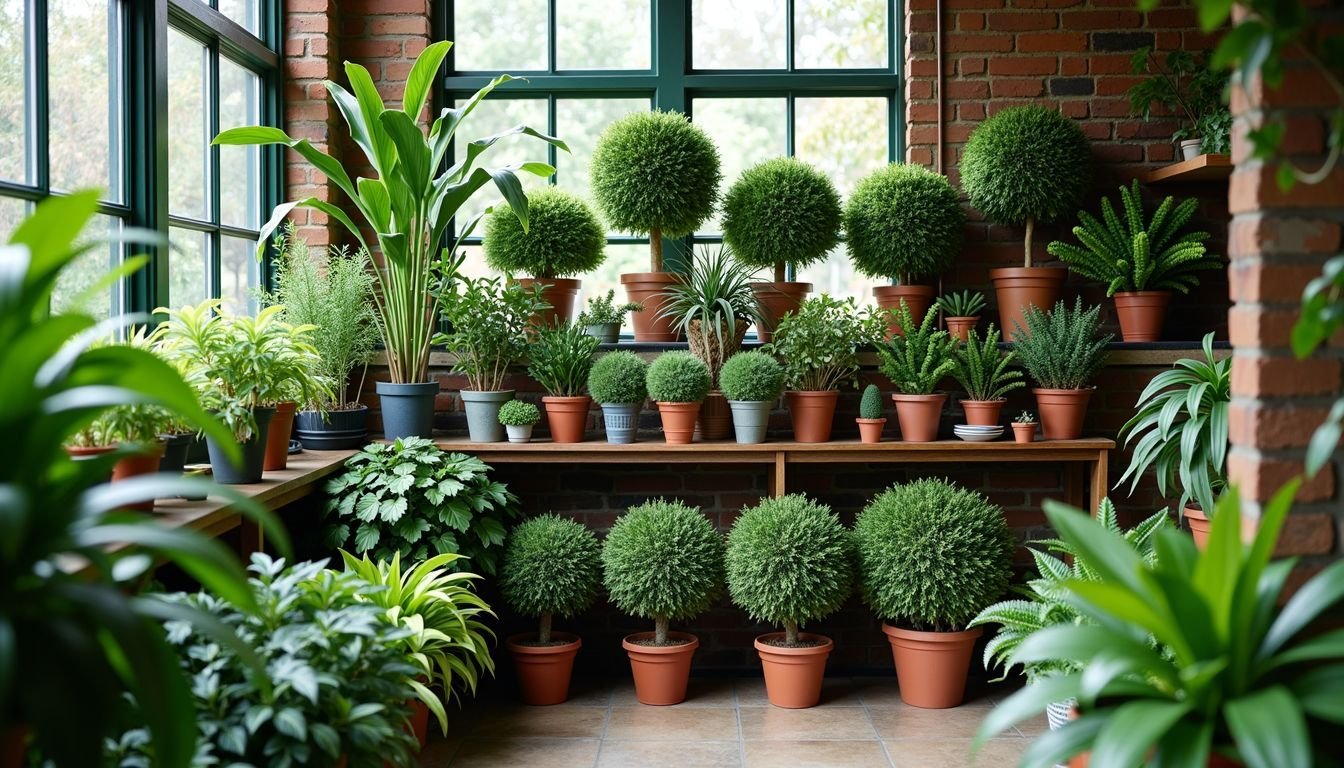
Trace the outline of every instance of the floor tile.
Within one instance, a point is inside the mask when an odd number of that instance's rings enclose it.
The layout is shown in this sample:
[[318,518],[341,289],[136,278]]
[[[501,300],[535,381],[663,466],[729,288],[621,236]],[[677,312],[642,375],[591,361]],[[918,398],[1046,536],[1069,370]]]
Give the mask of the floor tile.
[[600,738],[605,724],[607,708],[568,706],[532,707],[524,705],[510,705],[493,708],[483,713],[464,736],[473,739],[528,738]]
[[782,765],[791,768],[878,768],[890,765],[879,741],[782,740],[772,741],[746,741],[744,747],[746,758],[746,768],[777,768]]
[[418,756],[418,765],[422,768],[447,768],[451,760],[460,747],[461,743],[460,739],[455,738],[448,740],[435,740],[432,736],[430,741],[422,748]]
[[990,740],[973,757],[971,753],[972,740],[968,739],[906,739],[885,741],[885,745],[895,768],[1005,768],[1014,768],[1029,743],[1027,739],[1007,738]]
[[637,705],[632,707],[612,707],[604,738],[615,741],[691,740],[737,740],[739,735],[736,709],[731,708],[689,707],[658,707]]
[[[733,707],[736,703],[735,681],[731,678],[706,678],[689,680],[686,700],[675,706],[680,707]],[[632,681],[626,680],[613,686],[611,701],[612,706],[641,706],[636,697]]]
[[741,744],[737,741],[619,741],[605,740],[602,745],[596,768],[741,768]]
[[[820,705],[861,706],[863,703],[860,692],[864,687],[849,678],[825,678],[823,684]],[[739,679],[737,685],[738,706],[748,707],[771,706],[768,700],[763,677]]]
[[993,708],[978,706],[966,706],[943,710],[924,709],[908,706],[869,706],[869,712],[879,737],[886,739],[922,739],[973,738],[984,718]]
[[794,710],[771,707],[744,707],[739,710],[743,738],[750,740],[836,740],[875,739],[875,732],[863,707],[846,707],[830,705]]
[[448,765],[452,768],[513,768],[530,765],[551,768],[592,768],[597,757],[599,742],[595,739],[513,739],[466,741]]
[[[858,696],[866,706],[907,706],[900,697],[899,687],[894,676],[888,679],[874,678],[861,679],[856,684]],[[987,694],[980,692],[969,692],[959,708],[974,707],[988,708],[994,706],[994,700]]]
[[1017,731],[1027,737],[1032,737],[1049,731],[1049,725],[1045,714],[1040,714],[1020,723],[1016,727]]

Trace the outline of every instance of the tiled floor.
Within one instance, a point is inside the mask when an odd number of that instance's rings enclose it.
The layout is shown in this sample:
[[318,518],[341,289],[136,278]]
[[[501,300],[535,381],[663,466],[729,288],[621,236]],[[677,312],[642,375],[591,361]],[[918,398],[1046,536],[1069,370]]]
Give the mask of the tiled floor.
[[528,707],[505,700],[472,702],[451,721],[449,740],[431,740],[420,761],[424,768],[743,768],[761,766],[799,768],[960,768],[966,766],[1014,767],[1030,736],[1045,727],[1044,720],[989,743],[973,758],[970,752],[971,740],[983,716],[997,701],[995,694],[971,697],[962,707],[948,710],[923,710],[902,704],[893,678],[828,679],[820,706],[806,710],[786,710],[769,706],[761,679],[693,679],[687,702],[670,708],[639,705],[629,681],[614,681],[577,692],[568,703],[551,707]]

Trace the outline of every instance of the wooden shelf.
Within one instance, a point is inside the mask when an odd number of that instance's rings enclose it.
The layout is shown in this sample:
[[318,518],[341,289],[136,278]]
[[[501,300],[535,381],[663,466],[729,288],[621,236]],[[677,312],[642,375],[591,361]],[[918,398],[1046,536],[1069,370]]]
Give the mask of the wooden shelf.
[[1229,156],[1216,154],[1203,154],[1194,158],[1158,168],[1141,175],[1140,180],[1147,184],[1207,182],[1224,180],[1230,177],[1233,167]]

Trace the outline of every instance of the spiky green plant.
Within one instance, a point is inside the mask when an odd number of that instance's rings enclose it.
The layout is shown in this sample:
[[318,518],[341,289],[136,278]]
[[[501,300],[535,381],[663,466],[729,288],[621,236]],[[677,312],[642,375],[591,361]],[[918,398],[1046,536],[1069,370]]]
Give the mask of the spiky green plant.
[[601,570],[600,547],[593,533],[583,524],[552,514],[539,515],[520,524],[510,533],[506,542],[500,574],[500,590],[505,601],[520,614],[539,618],[538,642],[550,643],[553,616],[571,617],[584,611],[592,604],[600,584]]
[[1082,300],[1079,296],[1072,311],[1060,300],[1051,311],[1045,311],[1033,305],[1024,311],[1025,329],[1017,323],[1015,352],[1022,365],[1041,388],[1051,389],[1083,389],[1106,362],[1105,347],[1114,336],[1100,334],[1100,306],[1084,310]]
[[953,354],[956,344],[946,331],[936,329],[937,309],[931,307],[920,324],[916,326],[908,305],[903,301],[896,312],[899,326],[903,332],[892,336],[885,344],[878,344],[877,349],[881,361],[879,368],[903,394],[918,395],[931,394],[943,377],[954,370]]
[[983,294],[978,291],[964,290],[942,296],[937,299],[936,306],[946,315],[950,317],[968,317],[977,315],[984,309],[986,302]]
[[736,261],[726,245],[713,252],[702,250],[700,259],[689,259],[690,269],[662,293],[665,298],[659,317],[668,319],[673,327],[686,335],[689,350],[708,366],[712,378],[716,380],[724,361],[740,348],[740,342],[750,324],[760,322],[760,310],[752,285],[752,269],[749,265]]
[[957,346],[953,354],[954,367],[951,373],[966,392],[969,399],[975,401],[992,401],[1004,398],[1007,393],[1025,386],[1021,372],[1010,367],[1015,359],[1014,351],[1002,353],[998,350],[999,332],[994,324],[990,323],[982,342],[976,329],[970,329],[965,343]]
[[1032,424],[1036,422],[1036,416],[1029,411],[1023,410],[1019,414],[1014,420],[1015,423],[1026,424]]
[[882,418],[883,411],[882,392],[875,384],[869,384],[864,390],[861,397],[859,412],[860,418],[869,419],[875,419]]
[[606,243],[606,231],[596,215],[582,198],[569,192],[549,186],[527,192],[529,222],[527,226],[508,208],[498,208],[487,218],[483,246],[486,262],[496,270],[512,274],[522,273],[538,278],[563,278],[581,274],[599,266],[603,260]]
[[918,278],[936,275],[947,269],[961,246],[965,216],[956,192],[946,177],[915,164],[893,163],[874,172],[860,182],[847,203],[844,220],[849,256],[859,273],[874,278],[886,278],[906,283]]
[[600,342],[596,337],[588,335],[582,326],[574,324],[543,329],[534,337],[529,347],[529,375],[543,387],[549,395],[560,397],[582,396],[594,363],[593,356]]
[[840,196],[828,177],[812,166],[794,157],[770,159],[746,170],[728,190],[723,199],[723,231],[725,240],[738,260],[754,269],[773,268],[775,282],[786,280],[786,265],[802,268],[823,260],[839,241],[842,211]]

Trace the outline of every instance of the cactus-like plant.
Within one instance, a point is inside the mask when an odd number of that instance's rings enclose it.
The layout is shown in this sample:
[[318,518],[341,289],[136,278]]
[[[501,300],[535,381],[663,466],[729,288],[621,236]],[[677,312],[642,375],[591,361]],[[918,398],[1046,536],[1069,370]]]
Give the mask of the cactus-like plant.
[[977,315],[984,309],[986,302],[983,294],[977,291],[965,290],[940,296],[937,300],[936,305],[947,317],[968,317]]
[[970,401],[992,401],[1004,398],[1006,394],[1025,385],[1020,371],[1010,368],[1015,358],[1013,350],[1002,354],[998,349],[999,331],[991,322],[982,342],[977,331],[970,328],[965,343],[957,347],[953,354],[954,367],[951,374],[965,390]]
[[883,405],[881,391],[875,384],[869,384],[864,390],[861,397],[859,412],[860,418],[867,419],[875,419],[882,418],[883,410]]

